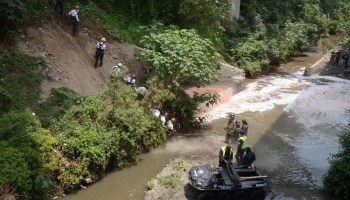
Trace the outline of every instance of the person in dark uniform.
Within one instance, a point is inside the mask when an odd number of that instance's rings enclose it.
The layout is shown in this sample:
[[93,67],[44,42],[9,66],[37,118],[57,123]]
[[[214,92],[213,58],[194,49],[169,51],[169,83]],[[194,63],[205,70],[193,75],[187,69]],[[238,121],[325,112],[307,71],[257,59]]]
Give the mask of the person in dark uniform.
[[228,146],[225,146],[221,148],[220,147],[219,156],[219,166],[222,167],[226,167],[226,163],[229,162],[231,162],[233,158],[233,151],[231,146],[227,145]]
[[99,60],[100,62],[99,66],[101,67],[103,63],[104,52],[106,48],[106,40],[105,38],[101,38],[101,40],[96,44],[95,59],[95,69],[97,66]]
[[242,159],[242,163],[243,165],[247,165],[249,167],[253,167],[253,163],[256,159],[255,153],[252,151],[250,147],[246,147],[245,152],[245,153]]
[[347,68],[348,68],[348,64],[350,57],[350,55],[347,54],[347,52],[344,56],[344,66],[342,67]]
[[335,54],[335,64],[338,65],[339,65],[339,63],[341,56],[343,52],[340,50],[338,50]]
[[244,118],[242,121],[241,133],[242,131],[247,137],[248,131],[248,123]]
[[332,51],[331,53],[330,62],[329,60],[329,64],[331,67],[334,63],[335,64],[336,51]]
[[61,16],[63,16],[64,2],[64,0],[56,0],[55,10],[57,10],[57,8],[60,15]]

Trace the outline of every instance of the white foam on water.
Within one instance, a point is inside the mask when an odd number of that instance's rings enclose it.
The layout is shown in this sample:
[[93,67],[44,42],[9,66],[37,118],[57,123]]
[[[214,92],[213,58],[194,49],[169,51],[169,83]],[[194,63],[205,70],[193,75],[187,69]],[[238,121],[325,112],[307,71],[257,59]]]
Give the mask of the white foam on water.
[[328,129],[333,129],[338,132],[347,128],[350,122],[350,81],[332,77],[323,76],[321,77],[317,76],[312,78],[318,81],[299,94],[297,98],[286,107],[284,111],[292,113],[297,117],[297,121],[302,124],[308,129],[313,129],[314,127],[322,125],[323,128]]
[[207,117],[207,121],[211,121],[213,120],[227,117],[228,113],[234,113],[238,114],[250,111],[253,112],[261,112],[272,109],[278,105],[286,105],[294,101],[298,96],[302,89],[306,87],[310,82],[303,80],[290,76],[282,76],[276,75],[274,76],[265,76],[258,79],[254,82],[246,85],[245,90],[237,94],[232,97],[230,103],[220,105],[211,112]]
[[296,119],[298,123],[302,125],[303,131],[296,140],[288,142],[294,145],[297,151],[296,151],[300,161],[308,166],[314,177],[316,179],[315,184],[321,186],[322,184],[322,177],[329,165],[328,160],[331,154],[335,153],[339,150],[338,136],[342,131],[350,129],[350,81],[333,77],[321,76],[309,77],[314,83],[301,92],[295,100],[287,106],[285,107],[284,111],[287,112]]
[[[274,108],[279,105],[285,105],[284,112],[288,112],[289,118],[294,118],[303,130],[298,137],[287,142],[297,148],[297,156],[302,163],[307,166],[316,180],[314,184],[318,185],[322,185],[322,176],[329,165],[327,160],[331,154],[336,153],[339,147],[338,140],[338,135],[344,130],[349,129],[350,123],[350,81],[334,77],[324,76],[316,76],[306,77],[302,76],[302,70],[292,75],[288,76],[275,75],[262,77],[254,82],[247,85],[245,90],[232,97],[230,103],[221,105],[212,111],[207,119],[209,121],[221,118],[226,118],[228,114],[232,112],[237,114],[247,112],[262,112]],[[288,139],[290,133],[286,133],[283,139]]]

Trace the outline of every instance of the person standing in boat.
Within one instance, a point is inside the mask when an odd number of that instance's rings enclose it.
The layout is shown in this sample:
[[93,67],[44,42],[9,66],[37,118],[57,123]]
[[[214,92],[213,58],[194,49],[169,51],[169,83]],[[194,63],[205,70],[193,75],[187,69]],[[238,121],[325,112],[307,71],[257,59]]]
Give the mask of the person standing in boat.
[[225,167],[227,162],[231,162],[233,158],[233,151],[231,146],[230,145],[226,145],[228,146],[225,146],[221,148],[220,147],[219,156],[219,167]]

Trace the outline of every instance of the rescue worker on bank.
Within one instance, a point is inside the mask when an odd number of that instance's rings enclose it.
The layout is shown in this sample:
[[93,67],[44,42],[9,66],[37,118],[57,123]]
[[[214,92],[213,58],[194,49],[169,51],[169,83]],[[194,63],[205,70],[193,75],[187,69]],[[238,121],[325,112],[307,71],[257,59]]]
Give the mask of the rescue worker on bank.
[[232,143],[233,145],[234,139],[234,132],[236,129],[235,118],[235,114],[231,113],[229,117],[229,122],[228,120],[227,125],[224,130],[226,130],[226,143],[228,144]]
[[226,167],[226,163],[229,162],[231,162],[233,159],[233,151],[231,146],[229,145],[222,147],[219,152],[219,167]]
[[169,136],[173,136],[176,132],[175,126],[176,120],[175,118],[170,118],[172,119],[168,121],[166,125],[168,130],[168,132],[167,130]]
[[243,119],[242,121],[242,125],[241,130],[247,137],[248,131],[248,126],[249,128],[248,123],[246,119]]
[[235,157],[237,162],[237,165],[242,165],[242,162],[243,156],[245,152],[247,145],[247,136],[242,132],[240,132],[240,137],[238,141],[238,145]]
[[76,36],[77,35],[78,27],[79,19],[78,14],[79,10],[79,6],[77,6],[79,5],[75,6],[75,8],[68,13],[69,16],[72,23],[73,29],[72,27],[73,36]]
[[104,52],[106,48],[106,38],[103,37],[99,42],[98,41],[96,45],[95,58],[95,69],[97,66],[99,60],[100,62],[99,66],[101,67],[103,63]]

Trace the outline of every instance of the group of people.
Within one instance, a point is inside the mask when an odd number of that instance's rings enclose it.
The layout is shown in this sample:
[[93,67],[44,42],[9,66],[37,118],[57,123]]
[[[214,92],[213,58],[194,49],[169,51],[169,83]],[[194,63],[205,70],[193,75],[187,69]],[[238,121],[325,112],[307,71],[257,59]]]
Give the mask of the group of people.
[[347,52],[347,51],[340,49],[341,50],[336,50],[331,52],[331,55],[329,63],[330,65],[334,65],[338,66],[340,65],[346,68],[348,68],[348,63],[350,59],[350,55]]
[[[79,19],[78,13],[79,13],[80,8],[77,4],[73,9],[69,11],[68,15],[70,20],[72,24],[72,32],[73,36],[75,36],[77,35]],[[49,0],[49,4],[53,6],[54,6],[54,8],[62,18],[64,11],[64,4],[66,0]]]
[[169,121],[170,116],[169,112],[162,112],[157,108],[153,108],[151,109],[150,110],[152,114],[152,115],[160,119],[161,123],[167,128],[167,132],[168,136],[171,136],[175,134],[176,132],[175,126],[176,122],[176,118],[174,117],[172,117]]
[[226,141],[227,145],[221,148],[219,152],[219,167],[225,167],[227,162],[232,162],[233,158],[233,151],[232,144],[237,143],[237,147],[235,155],[235,158],[238,165],[245,165],[249,167],[254,167],[253,163],[256,159],[255,154],[252,150],[247,144],[248,124],[244,118],[242,121],[242,125],[239,121],[235,120],[235,115],[230,113],[229,120],[225,128],[226,132]]
[[[161,123],[167,128],[167,132],[169,136],[174,135],[176,132],[175,126],[176,122],[176,118],[174,117],[170,117],[169,112],[163,112],[157,107],[150,109],[150,111],[152,115],[160,119]],[[142,85],[138,87],[136,87],[136,75],[134,74],[125,75],[122,79],[126,85],[133,87],[135,91],[137,94],[137,100],[142,100],[144,97],[148,92],[148,86],[146,85]],[[122,71],[126,68],[122,63],[118,63],[118,64],[113,66],[112,69],[112,73],[117,74],[122,73]]]
[[229,120],[227,123],[226,127],[224,128],[226,131],[226,143],[229,144],[233,144],[237,142],[239,138],[241,132],[245,134],[247,137],[248,131],[248,122],[244,119],[243,118],[242,123],[240,122],[241,121],[235,120],[235,113],[234,115],[233,113],[229,115]]

